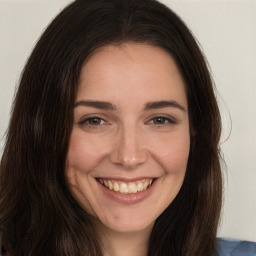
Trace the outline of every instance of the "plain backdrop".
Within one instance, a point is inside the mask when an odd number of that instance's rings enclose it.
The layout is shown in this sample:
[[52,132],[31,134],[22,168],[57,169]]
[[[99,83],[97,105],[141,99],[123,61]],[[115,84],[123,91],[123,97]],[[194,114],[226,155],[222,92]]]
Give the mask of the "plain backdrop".
[[[222,215],[222,219],[218,235],[222,237],[248,240],[256,242],[256,131],[256,6],[256,0],[242,0],[238,1],[226,0],[161,0],[179,14],[191,29],[198,40],[208,60],[214,80],[218,90],[217,95],[221,110],[223,121],[223,133],[221,141],[221,146],[226,162],[226,168],[222,168],[225,181],[225,196]],[[19,82],[20,74],[28,56],[41,33],[47,25],[53,18],[71,0],[0,0],[0,155],[2,154],[4,143],[4,135],[7,128],[14,92]]]

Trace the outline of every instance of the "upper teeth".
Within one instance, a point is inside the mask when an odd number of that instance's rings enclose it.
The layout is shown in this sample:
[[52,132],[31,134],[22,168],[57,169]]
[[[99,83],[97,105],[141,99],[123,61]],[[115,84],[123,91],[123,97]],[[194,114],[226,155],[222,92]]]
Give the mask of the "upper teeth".
[[99,182],[104,186],[110,190],[124,194],[130,194],[139,192],[145,190],[152,184],[153,180],[154,179],[144,179],[139,181],[133,182],[128,182],[128,183],[121,181],[109,180],[103,179],[99,179]]

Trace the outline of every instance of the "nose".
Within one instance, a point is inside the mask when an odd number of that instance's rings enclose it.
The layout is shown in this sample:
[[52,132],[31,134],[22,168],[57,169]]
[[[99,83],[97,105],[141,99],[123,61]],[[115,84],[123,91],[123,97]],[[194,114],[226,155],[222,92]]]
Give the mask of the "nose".
[[148,155],[148,151],[146,145],[146,140],[143,135],[136,130],[136,128],[127,127],[120,130],[118,134],[115,139],[115,141],[112,152],[110,158],[112,163],[116,164],[128,169],[133,169],[140,165],[141,165],[147,161]]

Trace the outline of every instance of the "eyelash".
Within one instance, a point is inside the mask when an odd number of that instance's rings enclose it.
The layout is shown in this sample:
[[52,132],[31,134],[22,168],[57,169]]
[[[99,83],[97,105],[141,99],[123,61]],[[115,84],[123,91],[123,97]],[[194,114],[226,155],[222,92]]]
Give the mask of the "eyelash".
[[[100,117],[96,116],[91,116],[93,117],[88,117],[78,122],[79,125],[81,126],[85,126],[88,128],[92,129],[96,129],[100,126],[104,125],[108,125],[111,123],[109,123],[104,119]],[[148,125],[164,126],[167,125],[176,124],[177,122],[172,118],[168,116],[168,117],[163,116],[159,115],[152,118],[148,121],[145,123]],[[159,122],[160,120],[160,123],[156,123]],[[95,123],[90,123],[93,122]]]
[[[176,124],[176,122],[173,118],[162,116],[157,116],[151,119],[146,123],[151,124],[153,124],[159,126],[171,124]],[[164,121],[164,123],[156,123],[153,121],[158,121],[156,120],[160,121]]]
[[[93,117],[89,117],[78,122],[78,124],[82,126],[86,125],[87,126],[91,126],[92,128],[103,125],[103,123],[110,124],[107,121],[100,117],[94,116]],[[90,121],[94,121],[92,122],[96,121],[94,124],[90,123]],[[97,123],[97,120],[99,122],[100,120],[100,123]]]

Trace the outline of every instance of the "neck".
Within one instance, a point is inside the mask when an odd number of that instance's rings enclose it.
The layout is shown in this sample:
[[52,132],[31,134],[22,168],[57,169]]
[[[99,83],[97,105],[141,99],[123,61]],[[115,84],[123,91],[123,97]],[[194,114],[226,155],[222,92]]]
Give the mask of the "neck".
[[118,232],[111,230],[106,227],[100,229],[100,236],[103,246],[103,250],[104,256],[132,256],[130,255],[137,256],[147,256],[150,236],[152,230],[153,224],[142,231],[130,232]]

